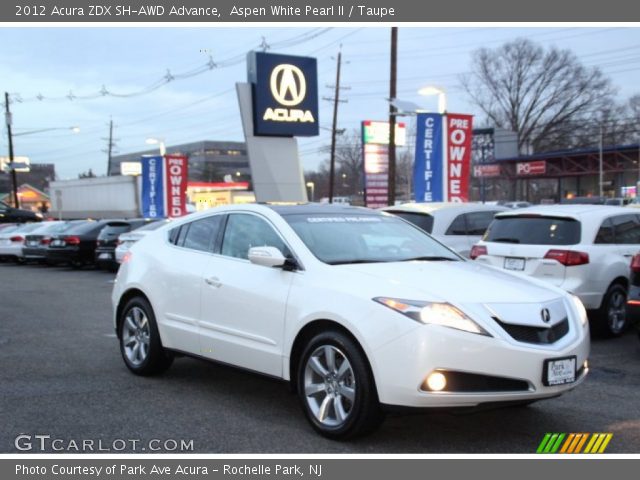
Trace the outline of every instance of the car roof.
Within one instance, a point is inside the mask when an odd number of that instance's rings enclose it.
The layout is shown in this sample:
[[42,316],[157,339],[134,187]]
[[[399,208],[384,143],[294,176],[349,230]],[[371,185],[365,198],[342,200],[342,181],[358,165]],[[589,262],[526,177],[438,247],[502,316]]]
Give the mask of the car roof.
[[512,216],[532,215],[553,216],[574,218],[587,216],[591,217],[595,216],[604,217],[611,215],[628,213],[633,214],[634,212],[626,207],[618,206],[611,206],[588,204],[573,204],[569,205],[543,205],[523,208],[516,210],[509,210],[496,215],[497,219]]
[[306,204],[292,204],[288,205],[270,204],[262,204],[283,216],[295,214],[309,214],[307,215],[322,214],[332,215],[341,214],[374,215],[380,215],[380,212],[368,208],[339,204],[304,203]]
[[458,212],[477,211],[509,211],[508,207],[478,203],[439,202],[432,202],[430,203],[407,203],[399,205],[386,207],[382,208],[383,211],[401,211],[408,212],[429,213],[442,210],[446,210]]

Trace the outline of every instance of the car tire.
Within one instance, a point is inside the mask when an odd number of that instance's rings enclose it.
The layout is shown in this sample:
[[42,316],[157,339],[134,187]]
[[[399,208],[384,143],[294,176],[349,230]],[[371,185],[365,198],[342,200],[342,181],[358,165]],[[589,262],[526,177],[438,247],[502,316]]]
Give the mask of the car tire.
[[594,312],[593,319],[590,326],[594,334],[601,337],[617,337],[623,334],[628,326],[629,322],[629,317],[626,306],[628,294],[627,289],[622,285],[618,283],[614,283],[609,288],[605,294],[600,308]]
[[134,297],[126,303],[118,320],[120,349],[125,364],[130,371],[140,376],[150,376],[164,372],[170,367],[174,357],[163,348],[157,326],[153,310],[147,300],[142,297]]
[[375,382],[368,362],[360,347],[348,336],[337,330],[318,333],[307,343],[300,357],[297,372],[297,385],[298,395],[307,418],[316,431],[326,437],[334,439],[346,439],[371,433],[380,425],[384,417],[379,404]]

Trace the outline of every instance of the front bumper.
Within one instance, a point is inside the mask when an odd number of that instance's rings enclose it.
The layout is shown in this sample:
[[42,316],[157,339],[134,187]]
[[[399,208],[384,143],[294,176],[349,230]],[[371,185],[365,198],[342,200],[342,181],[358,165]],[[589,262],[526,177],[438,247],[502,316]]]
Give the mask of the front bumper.
[[[551,345],[535,345],[518,342],[510,338],[498,336],[489,337],[432,325],[422,325],[375,351],[374,371],[380,401],[385,405],[407,407],[471,407],[491,403],[529,401],[557,396],[576,387],[585,379],[588,369],[583,367],[589,355],[589,327],[577,326],[572,321],[570,334]],[[487,391],[430,392],[424,390],[423,384],[427,376],[435,370],[460,372],[488,377],[520,381],[525,387],[516,391],[503,390],[492,388]],[[548,386],[543,385],[543,365],[545,360],[566,357],[576,355],[576,381],[566,385]]]

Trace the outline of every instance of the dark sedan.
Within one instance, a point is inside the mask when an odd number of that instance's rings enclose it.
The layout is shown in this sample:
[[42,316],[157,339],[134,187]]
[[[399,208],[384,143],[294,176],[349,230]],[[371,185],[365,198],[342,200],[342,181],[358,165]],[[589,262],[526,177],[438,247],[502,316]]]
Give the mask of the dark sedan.
[[130,220],[113,221],[107,224],[100,233],[97,239],[97,246],[95,252],[95,263],[101,268],[113,271],[117,270],[119,266],[115,259],[115,248],[116,250],[119,235],[136,229],[152,222],[154,220],[138,219],[128,219]]
[[46,261],[50,264],[68,264],[75,268],[80,268],[86,265],[93,265],[95,260],[95,252],[98,235],[103,228],[114,220],[101,220],[99,221],[85,221],[72,227],[65,231],[51,236],[51,240],[47,248]]
[[32,211],[14,208],[4,202],[0,202],[0,223],[14,223],[37,222],[42,221],[42,216]]
[[25,242],[22,250],[23,256],[25,261],[36,262],[42,263],[46,261],[48,245],[51,241],[51,237],[57,234],[61,234],[73,227],[86,222],[85,220],[77,220],[75,221],[44,222],[41,227],[25,236]]

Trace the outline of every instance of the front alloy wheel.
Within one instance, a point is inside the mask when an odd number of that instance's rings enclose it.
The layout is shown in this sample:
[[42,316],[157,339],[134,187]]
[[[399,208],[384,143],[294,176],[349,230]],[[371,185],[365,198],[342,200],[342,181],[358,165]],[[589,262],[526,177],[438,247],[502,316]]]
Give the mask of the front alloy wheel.
[[312,426],[322,435],[335,439],[342,439],[370,433],[379,426],[383,418],[379,403],[374,379],[367,359],[359,345],[350,336],[339,330],[329,330],[318,333],[307,342],[297,365],[297,388],[299,397],[305,413]]
[[342,425],[348,418],[352,411],[356,393],[356,384],[353,371],[350,363],[343,352],[331,345],[326,345],[317,348],[307,360],[304,377],[304,388],[307,405],[318,421],[324,426],[333,427]]

